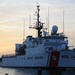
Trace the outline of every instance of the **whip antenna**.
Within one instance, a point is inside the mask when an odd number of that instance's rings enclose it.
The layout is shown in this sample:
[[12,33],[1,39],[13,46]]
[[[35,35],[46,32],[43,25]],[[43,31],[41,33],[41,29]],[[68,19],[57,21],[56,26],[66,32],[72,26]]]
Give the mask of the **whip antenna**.
[[63,10],[63,35],[64,33],[64,8]]
[[23,42],[25,39],[25,18],[24,20],[23,31]]
[[49,6],[48,8],[48,36],[49,34]]

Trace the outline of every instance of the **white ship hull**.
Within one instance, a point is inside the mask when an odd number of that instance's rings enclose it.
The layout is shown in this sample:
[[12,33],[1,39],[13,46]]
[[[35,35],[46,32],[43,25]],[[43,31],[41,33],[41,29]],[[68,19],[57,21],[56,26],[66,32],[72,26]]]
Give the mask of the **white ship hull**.
[[2,61],[2,65],[1,63],[2,67],[47,67],[49,63],[48,60],[49,62],[48,58],[49,54],[48,53],[46,54],[34,55],[30,55],[18,56],[7,58],[3,58]]
[[75,50],[69,51],[65,50],[67,51],[53,52],[51,52],[43,54],[39,54],[33,55],[34,54],[30,55],[16,56],[12,57],[4,58],[2,60],[1,66],[4,67],[75,67]]

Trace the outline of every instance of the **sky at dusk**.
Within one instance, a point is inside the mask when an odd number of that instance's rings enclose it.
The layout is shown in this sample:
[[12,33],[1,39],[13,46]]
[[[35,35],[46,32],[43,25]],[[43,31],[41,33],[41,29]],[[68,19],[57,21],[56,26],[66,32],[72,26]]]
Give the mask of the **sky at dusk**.
[[38,35],[37,34],[35,30],[32,30],[28,28],[29,26],[29,15],[31,15],[31,25],[34,25],[35,21],[34,18],[36,18],[36,16],[34,16],[36,9],[37,2],[40,6],[40,10],[41,8],[40,13],[41,21],[45,23],[46,23],[46,18],[48,15],[48,7],[49,9],[49,13],[50,17],[49,22],[50,26],[49,24],[50,27],[49,30],[51,33],[51,28],[53,25],[57,25],[59,29],[58,32],[62,32],[63,30],[63,8],[64,10],[64,20],[65,30],[64,28],[65,32],[65,35],[68,36],[69,40],[69,45],[72,46],[72,45],[75,46],[75,0],[0,0],[0,56],[4,54],[11,54],[15,53],[15,44],[18,43],[22,43],[23,41],[23,33],[24,21],[25,23],[25,36],[29,35],[33,35],[34,37]]

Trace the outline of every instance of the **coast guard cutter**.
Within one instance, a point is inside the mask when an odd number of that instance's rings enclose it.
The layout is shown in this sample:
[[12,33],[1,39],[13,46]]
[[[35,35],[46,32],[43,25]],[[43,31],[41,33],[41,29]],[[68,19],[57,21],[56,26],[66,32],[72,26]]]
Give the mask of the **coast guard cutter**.
[[[38,36],[39,37],[27,36],[27,37],[22,44],[16,44],[15,53],[15,55],[3,55],[0,59],[0,66],[3,67],[75,67],[75,49],[69,49],[68,44],[68,37],[67,37],[62,33],[57,33],[58,29],[59,28],[55,25],[53,26],[51,31],[51,35],[48,35],[46,31],[42,31],[45,29],[42,22],[39,19],[40,16],[39,13],[40,10],[38,5],[37,8],[37,20],[36,25],[35,27],[31,27],[29,28],[33,28],[37,30]],[[43,33],[45,34],[42,34]]]

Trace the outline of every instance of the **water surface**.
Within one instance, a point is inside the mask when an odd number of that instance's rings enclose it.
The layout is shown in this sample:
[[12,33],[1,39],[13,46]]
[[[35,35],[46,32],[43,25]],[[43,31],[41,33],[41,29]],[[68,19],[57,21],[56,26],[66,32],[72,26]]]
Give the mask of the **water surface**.
[[[4,74],[15,75],[38,75],[38,69],[26,68],[4,68],[0,67],[0,75],[6,75]],[[42,70],[42,75],[50,75],[48,70],[44,69],[46,70]]]

